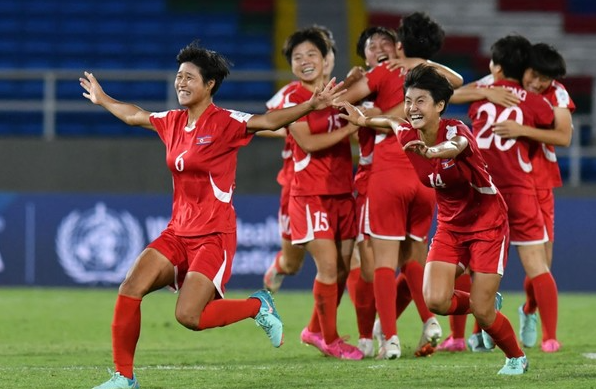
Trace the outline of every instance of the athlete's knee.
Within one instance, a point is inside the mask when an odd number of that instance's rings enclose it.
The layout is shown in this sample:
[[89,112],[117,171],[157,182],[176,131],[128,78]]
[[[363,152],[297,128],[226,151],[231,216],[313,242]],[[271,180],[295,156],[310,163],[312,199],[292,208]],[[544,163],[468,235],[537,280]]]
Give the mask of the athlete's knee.
[[444,315],[447,313],[451,304],[451,301],[448,296],[438,293],[434,293],[424,292],[424,299],[425,303],[430,311],[435,314]]
[[194,313],[184,310],[180,309],[176,309],[175,316],[177,321],[183,326],[191,330],[195,331],[199,331],[199,318]]

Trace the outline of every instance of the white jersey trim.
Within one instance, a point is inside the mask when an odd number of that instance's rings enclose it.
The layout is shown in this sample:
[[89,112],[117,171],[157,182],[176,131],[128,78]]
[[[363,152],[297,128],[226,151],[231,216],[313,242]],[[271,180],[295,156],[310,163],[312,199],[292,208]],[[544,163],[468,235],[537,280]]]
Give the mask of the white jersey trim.
[[231,186],[229,192],[225,192],[218,188],[213,179],[211,173],[209,173],[210,182],[212,187],[213,191],[215,197],[222,202],[226,203],[230,203],[230,202],[232,198],[233,190],[233,186]]

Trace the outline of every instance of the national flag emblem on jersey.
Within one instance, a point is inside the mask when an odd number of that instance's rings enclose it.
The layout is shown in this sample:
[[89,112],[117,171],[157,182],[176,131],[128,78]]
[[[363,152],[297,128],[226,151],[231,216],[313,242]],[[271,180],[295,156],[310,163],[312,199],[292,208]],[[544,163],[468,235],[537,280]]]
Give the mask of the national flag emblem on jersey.
[[455,162],[454,159],[442,159],[441,162],[441,168],[445,170],[455,166]]
[[199,145],[208,145],[208,144],[212,143],[212,138],[214,138],[210,135],[205,135],[203,136],[198,136],[196,140],[196,144]]

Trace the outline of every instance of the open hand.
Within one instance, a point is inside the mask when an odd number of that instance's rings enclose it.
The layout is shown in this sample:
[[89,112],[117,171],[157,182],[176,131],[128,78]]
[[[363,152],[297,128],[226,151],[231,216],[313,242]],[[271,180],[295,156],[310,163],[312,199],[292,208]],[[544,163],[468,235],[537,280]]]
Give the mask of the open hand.
[[516,106],[521,100],[512,92],[510,90],[503,87],[495,87],[493,88],[486,88],[485,92],[486,94],[486,98],[492,103],[506,107]]
[[495,123],[492,128],[494,133],[498,135],[502,138],[508,139],[511,138],[516,138],[524,135],[523,130],[523,126],[513,120],[507,120],[501,122]]
[[340,107],[344,109],[347,114],[339,113],[339,117],[357,126],[362,127],[366,127],[366,118],[363,113],[359,109],[348,102],[344,101],[337,104],[336,103],[336,107],[340,108]]
[[335,83],[336,79],[334,76],[319,92],[319,88],[316,88],[314,92],[309,101],[309,105],[311,106],[313,110],[318,110],[326,108],[334,104],[334,100],[346,92],[347,90],[342,88],[343,86],[343,81],[337,84]]
[[106,95],[99,83],[96,79],[92,73],[84,71],[84,77],[79,78],[80,84],[86,92],[83,93],[83,96],[88,99],[95,104],[100,104],[102,99]]
[[429,149],[426,145],[422,140],[412,140],[402,147],[404,151],[413,152],[417,154],[426,158],[428,153]]

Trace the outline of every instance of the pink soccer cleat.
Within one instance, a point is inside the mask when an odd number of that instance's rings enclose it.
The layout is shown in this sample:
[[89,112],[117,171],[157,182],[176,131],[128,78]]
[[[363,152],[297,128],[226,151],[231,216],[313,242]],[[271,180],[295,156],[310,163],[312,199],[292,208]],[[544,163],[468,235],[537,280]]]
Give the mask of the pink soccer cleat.
[[541,347],[543,352],[550,353],[558,352],[561,346],[559,342],[555,339],[550,339],[543,342],[542,343]]
[[302,343],[313,346],[320,350],[322,353],[326,354],[324,340],[321,332],[317,333],[309,331],[307,326],[302,331],[300,337]]
[[342,338],[338,338],[330,344],[324,344],[325,350],[325,354],[339,359],[360,360],[364,358],[364,354],[362,352],[358,347],[345,343]]
[[436,351],[459,352],[466,351],[466,342],[464,338],[455,338],[451,335],[436,347]]

